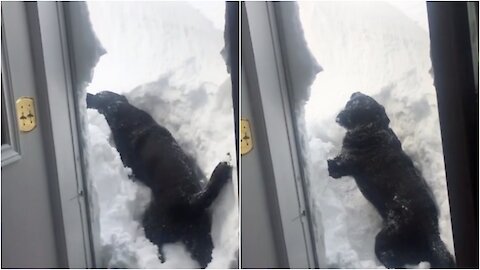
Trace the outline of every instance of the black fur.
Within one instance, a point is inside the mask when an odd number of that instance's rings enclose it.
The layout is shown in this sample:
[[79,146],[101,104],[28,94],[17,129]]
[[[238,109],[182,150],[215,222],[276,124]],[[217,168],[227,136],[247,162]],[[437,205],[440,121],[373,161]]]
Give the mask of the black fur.
[[377,257],[387,268],[400,268],[408,264],[417,264],[424,260],[430,262],[432,268],[451,268],[455,266],[454,260],[439,236],[438,217],[438,211],[432,194],[421,174],[414,166],[413,162],[402,149],[401,144],[393,131],[389,126],[390,121],[386,114],[385,109],[372,98],[357,91],[351,97],[344,110],[339,113],[336,120],[339,124],[347,129],[341,153],[332,160],[328,160],[328,168],[330,176],[337,178],[348,175],[353,176],[361,192],[375,207],[383,218],[384,225],[381,231],[376,235],[375,252]]
[[212,174],[207,186],[203,190],[200,181],[203,176],[195,161],[184,152],[167,129],[157,124],[149,114],[131,105],[124,96],[108,91],[104,91],[95,95],[87,94],[87,107],[96,109],[104,115],[111,129],[116,147],[125,166],[131,167],[135,177],[149,187],[152,191],[152,201],[143,217],[143,224],[147,238],[159,247],[160,260],[164,261],[161,248],[163,244],[182,241],[194,259],[198,261],[201,267],[205,268],[211,260],[213,245],[210,233],[211,227],[211,218],[207,209],[231,177],[231,166],[224,162],[219,163]]

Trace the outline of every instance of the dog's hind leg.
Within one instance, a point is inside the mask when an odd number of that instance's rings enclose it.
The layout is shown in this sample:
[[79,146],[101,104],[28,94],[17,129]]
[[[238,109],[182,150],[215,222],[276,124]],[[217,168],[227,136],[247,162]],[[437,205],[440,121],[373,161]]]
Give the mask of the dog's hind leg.
[[162,264],[163,263],[165,262],[165,256],[164,256],[162,248],[164,244],[169,242],[171,241],[164,241],[167,240],[162,237],[162,236],[166,234],[160,230],[156,230],[148,227],[144,227],[145,231],[145,235],[147,239],[151,242],[156,245],[158,252],[158,258]]
[[186,235],[182,241],[185,245],[187,249],[190,253],[193,259],[197,261],[201,268],[206,268],[212,259],[213,242],[211,236],[212,235],[208,232],[200,232],[194,235]]
[[455,262],[453,257],[448,250],[438,234],[436,234],[433,239],[430,243],[428,258],[431,264],[431,268],[455,268]]
[[405,268],[406,263],[402,257],[402,253],[399,241],[402,237],[390,228],[389,227],[385,227],[377,234],[375,244],[375,253],[378,259],[385,267],[390,268]]
[[157,208],[153,203],[147,209],[144,214],[142,222],[146,238],[151,242],[157,246],[158,252],[158,256],[159,260],[163,263],[165,262],[165,257],[162,248],[164,244],[168,243],[172,243],[179,240],[177,236],[168,231],[168,227],[159,217],[165,214],[161,212],[161,208]]
[[232,167],[226,162],[220,162],[216,167],[213,172],[207,185],[202,191],[193,195],[189,202],[190,206],[196,211],[208,208],[211,204],[216,198],[220,192],[222,188],[228,181],[232,176]]
[[432,263],[430,259],[427,255],[428,247],[427,243],[420,233],[420,235],[413,231],[405,232],[409,228],[401,227],[394,223],[388,225],[379,232],[376,237],[375,248],[375,252],[378,259],[388,268],[404,268],[410,265],[416,265],[422,262],[428,261]]

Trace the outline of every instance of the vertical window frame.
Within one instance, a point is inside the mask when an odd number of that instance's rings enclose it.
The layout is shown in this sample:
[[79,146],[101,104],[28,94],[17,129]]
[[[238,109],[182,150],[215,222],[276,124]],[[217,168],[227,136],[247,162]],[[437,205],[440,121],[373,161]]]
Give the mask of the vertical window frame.
[[[10,70],[8,58],[8,51],[7,44],[2,37],[1,55],[2,53],[1,62],[1,84],[2,92],[1,90],[2,113],[2,130],[5,126],[7,129],[6,135],[8,136],[6,143],[1,145],[1,166],[3,167],[13,163],[21,159],[21,155],[18,126],[15,115],[15,110],[13,93],[11,87],[11,83]],[[3,16],[2,15],[1,27],[2,35],[4,37]]]

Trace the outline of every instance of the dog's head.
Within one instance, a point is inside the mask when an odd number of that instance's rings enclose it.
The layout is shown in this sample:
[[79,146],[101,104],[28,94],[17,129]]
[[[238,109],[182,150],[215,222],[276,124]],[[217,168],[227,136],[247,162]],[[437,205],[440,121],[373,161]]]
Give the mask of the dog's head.
[[372,98],[366,95],[359,92],[355,92],[357,93],[353,93],[350,99],[347,103],[344,109],[337,115],[336,122],[347,129],[352,129],[370,124],[374,124],[383,127],[388,127],[390,121],[387,115],[383,106],[378,103]]
[[95,109],[100,113],[104,115],[110,126],[112,129],[112,126],[116,126],[123,120],[120,112],[123,112],[123,114],[128,113],[128,110],[126,111],[123,109],[131,106],[125,96],[113,92],[107,91],[103,91],[94,95],[87,92],[87,108],[91,108]]
[[128,104],[128,101],[125,96],[113,92],[107,91],[103,91],[93,95],[94,94],[87,93],[87,108],[91,108],[96,109],[101,113],[104,113],[107,109],[115,107],[120,104]]

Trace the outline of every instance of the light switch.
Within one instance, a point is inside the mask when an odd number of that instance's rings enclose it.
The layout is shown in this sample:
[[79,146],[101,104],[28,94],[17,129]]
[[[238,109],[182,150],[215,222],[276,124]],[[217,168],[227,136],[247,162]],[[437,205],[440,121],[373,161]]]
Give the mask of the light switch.
[[20,131],[24,132],[28,132],[33,130],[36,126],[36,116],[34,103],[34,99],[31,97],[20,97],[16,102],[17,121],[19,126]]
[[245,155],[253,149],[253,140],[249,122],[247,119],[241,119],[240,145],[240,149],[241,155]]

